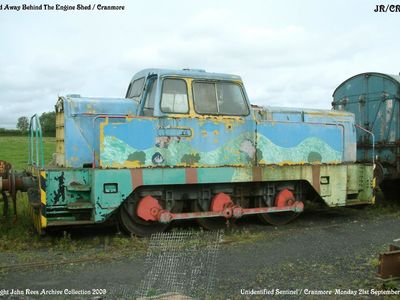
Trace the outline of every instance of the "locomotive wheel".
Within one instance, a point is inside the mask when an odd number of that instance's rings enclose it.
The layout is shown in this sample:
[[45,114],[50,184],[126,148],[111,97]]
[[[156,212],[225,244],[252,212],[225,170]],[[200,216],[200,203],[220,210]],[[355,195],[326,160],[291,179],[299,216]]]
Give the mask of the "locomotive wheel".
[[[223,217],[217,217],[213,218],[200,218],[196,219],[196,221],[199,225],[205,229],[210,231],[222,229],[226,227],[227,227],[227,220]],[[192,209],[196,212],[201,212],[203,211],[200,206],[196,203],[195,203]]]
[[[274,225],[283,225],[288,223],[296,218],[300,213],[292,212],[278,212],[274,213],[259,214],[258,216],[260,220],[264,223]],[[288,189],[282,189],[276,196],[272,206],[271,203],[267,203],[260,199],[258,203],[258,207],[265,207],[265,205],[270,206],[268,207],[275,206],[280,207],[292,205],[296,201],[294,196],[292,192]]]
[[[145,237],[155,233],[162,232],[166,230],[169,224],[164,224],[157,221],[147,221],[138,216],[138,207],[141,201],[147,201],[146,197],[140,198],[135,195],[131,195],[121,206],[119,210],[118,217],[120,223],[122,228],[126,233],[135,235],[141,237]],[[180,211],[181,207],[180,202],[176,202],[179,204],[172,210],[175,212]],[[163,204],[159,202],[161,209]]]
[[[231,224],[233,220],[232,218],[228,220],[226,218],[222,217],[214,217],[212,218],[200,218],[196,219],[197,223],[202,227],[207,230],[217,230],[225,228],[230,222]],[[212,207],[214,199],[215,200],[223,200],[221,201],[219,206],[223,206],[223,202],[227,201],[225,197],[223,197],[227,195],[221,195],[224,193],[220,193],[215,196],[211,202],[211,203],[207,209],[203,209],[201,205],[196,201],[193,202],[193,208],[192,206],[193,211],[198,212],[208,211],[213,210]],[[230,201],[230,197],[227,198],[229,198],[228,202]]]

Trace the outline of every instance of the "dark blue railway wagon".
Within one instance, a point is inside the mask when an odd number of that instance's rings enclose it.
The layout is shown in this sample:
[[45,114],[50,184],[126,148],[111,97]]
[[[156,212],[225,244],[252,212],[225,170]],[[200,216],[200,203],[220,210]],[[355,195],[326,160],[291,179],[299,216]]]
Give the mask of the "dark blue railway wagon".
[[337,87],[334,92],[332,105],[334,110],[347,111],[354,113],[356,123],[365,130],[359,129],[357,133],[357,160],[361,162],[367,162],[375,159],[376,165],[377,180],[379,184],[383,179],[387,182],[400,179],[400,134],[399,111],[400,87],[400,76],[373,72],[368,72],[353,76],[346,80]]

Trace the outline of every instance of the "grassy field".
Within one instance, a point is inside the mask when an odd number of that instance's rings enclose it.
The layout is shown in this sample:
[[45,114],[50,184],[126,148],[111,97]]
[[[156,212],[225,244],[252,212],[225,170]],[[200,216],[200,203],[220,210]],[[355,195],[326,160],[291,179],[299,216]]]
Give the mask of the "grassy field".
[[[18,218],[17,222],[14,222],[13,217],[13,211],[11,203],[11,199],[9,199],[9,218],[1,218],[3,215],[3,206],[0,201],[0,216],[1,221],[0,230],[0,251],[4,251],[11,250],[16,251],[26,249],[29,244],[32,247],[40,247],[40,242],[35,234],[31,218],[29,214],[28,204],[26,194],[18,193],[17,198],[17,210]],[[19,136],[11,137],[4,137],[0,136],[0,160],[4,160],[12,164],[14,170],[22,170],[26,169],[28,161],[28,145],[29,141],[28,137]],[[56,145],[54,137],[45,137],[43,140],[44,155],[46,163],[50,161],[55,150]]]
[[[0,137],[0,160],[5,160],[12,164],[15,170],[22,170],[26,168],[28,160],[28,145],[29,141],[28,137],[17,136],[13,137]],[[50,162],[52,158],[52,154],[56,151],[56,141],[54,137],[43,137],[43,143],[45,163]]]

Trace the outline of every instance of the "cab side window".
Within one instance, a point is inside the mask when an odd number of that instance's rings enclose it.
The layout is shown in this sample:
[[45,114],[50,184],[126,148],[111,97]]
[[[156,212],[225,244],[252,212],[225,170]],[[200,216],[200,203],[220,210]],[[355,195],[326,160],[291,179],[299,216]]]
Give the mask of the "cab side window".
[[135,100],[138,100],[138,97],[140,97],[143,90],[145,78],[143,77],[132,82],[129,87],[126,97],[127,98],[131,98]]
[[241,86],[233,82],[206,82],[198,81],[193,83],[194,104],[196,112],[200,114],[229,115],[245,116],[249,114],[249,109],[243,92]]
[[204,114],[218,114],[218,107],[216,99],[215,83],[198,82],[200,83],[195,82],[194,86],[195,104],[195,108],[197,112]]
[[188,106],[188,99],[186,81],[179,79],[165,79],[163,82],[161,101],[161,111],[167,113],[187,113],[189,109]]
[[149,84],[143,109],[143,115],[146,116],[153,116],[154,112],[154,108],[156,89],[156,80],[152,80],[151,84],[150,82]]

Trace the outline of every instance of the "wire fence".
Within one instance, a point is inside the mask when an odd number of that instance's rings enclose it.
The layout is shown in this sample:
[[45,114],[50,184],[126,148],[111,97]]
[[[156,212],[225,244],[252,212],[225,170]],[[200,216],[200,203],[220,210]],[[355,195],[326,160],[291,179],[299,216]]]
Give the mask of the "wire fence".
[[208,297],[214,288],[216,265],[220,246],[223,238],[223,231],[202,232],[186,231],[179,232],[159,233],[152,235],[150,241],[144,265],[146,272],[138,290],[137,296],[143,299],[154,296],[163,294],[174,295],[179,295],[203,299]]

